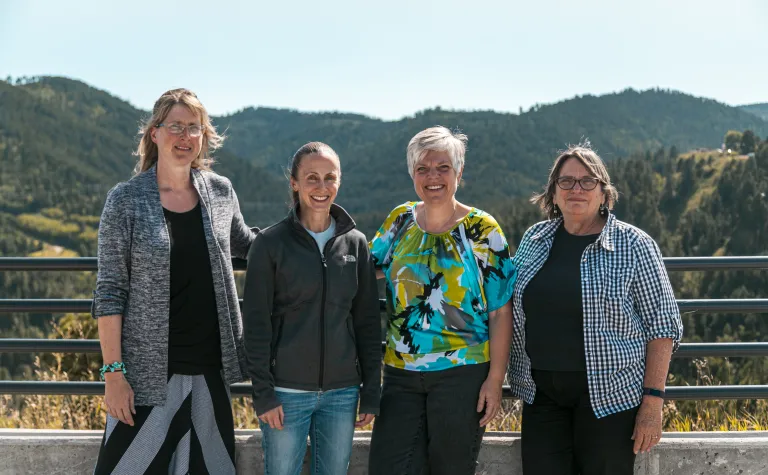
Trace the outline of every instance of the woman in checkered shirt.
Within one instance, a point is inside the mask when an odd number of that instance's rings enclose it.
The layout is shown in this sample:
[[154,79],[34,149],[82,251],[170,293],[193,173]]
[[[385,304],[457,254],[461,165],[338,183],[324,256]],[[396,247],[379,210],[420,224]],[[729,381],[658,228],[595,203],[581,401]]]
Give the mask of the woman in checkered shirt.
[[518,273],[513,293],[514,327],[509,379],[513,393],[524,401],[522,429],[523,473],[541,475],[563,475],[577,473],[584,475],[632,475],[636,453],[649,451],[661,438],[664,389],[670,358],[682,335],[682,325],[676,301],[656,242],[642,230],[620,221],[610,212],[618,196],[602,160],[587,144],[571,147],[556,158],[544,191],[533,198],[550,218],[533,226],[524,234],[513,261]]

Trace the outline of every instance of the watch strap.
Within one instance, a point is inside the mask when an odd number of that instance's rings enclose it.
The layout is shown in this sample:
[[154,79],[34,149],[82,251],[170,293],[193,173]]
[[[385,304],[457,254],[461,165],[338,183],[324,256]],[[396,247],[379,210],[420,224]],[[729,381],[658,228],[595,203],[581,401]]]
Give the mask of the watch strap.
[[648,395],[664,399],[665,395],[665,391],[653,388],[645,387],[643,389],[643,395]]

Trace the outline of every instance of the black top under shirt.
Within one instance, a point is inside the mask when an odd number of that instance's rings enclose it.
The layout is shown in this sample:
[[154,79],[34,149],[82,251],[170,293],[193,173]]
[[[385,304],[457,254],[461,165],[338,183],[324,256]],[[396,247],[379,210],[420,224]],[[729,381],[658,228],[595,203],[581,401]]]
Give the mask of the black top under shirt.
[[590,244],[595,242],[599,234],[581,236],[569,234],[561,224],[556,232],[550,253],[543,266],[525,288],[523,298],[525,316],[526,348],[533,369],[553,371],[586,371],[586,365],[583,329],[583,315],[580,264],[585,248]]
[[207,370],[222,368],[222,361],[218,316],[209,253],[203,227],[201,204],[199,203],[189,212],[178,213],[163,209],[171,241],[170,274],[169,358],[168,374],[201,374]]

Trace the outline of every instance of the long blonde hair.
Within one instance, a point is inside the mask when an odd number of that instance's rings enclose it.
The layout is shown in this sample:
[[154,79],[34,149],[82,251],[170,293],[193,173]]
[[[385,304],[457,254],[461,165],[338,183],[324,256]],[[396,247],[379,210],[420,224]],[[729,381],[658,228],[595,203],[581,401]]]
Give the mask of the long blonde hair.
[[172,108],[178,104],[184,105],[193,113],[200,117],[203,128],[203,141],[200,153],[192,162],[191,167],[209,171],[213,162],[212,152],[221,147],[225,137],[217,133],[204,106],[193,92],[184,88],[180,88],[167,91],[155,102],[151,116],[142,125],[139,132],[141,136],[138,148],[134,154],[138,156],[139,160],[134,169],[134,173],[138,174],[149,169],[157,163],[158,157],[158,146],[152,141],[151,130],[164,121]]

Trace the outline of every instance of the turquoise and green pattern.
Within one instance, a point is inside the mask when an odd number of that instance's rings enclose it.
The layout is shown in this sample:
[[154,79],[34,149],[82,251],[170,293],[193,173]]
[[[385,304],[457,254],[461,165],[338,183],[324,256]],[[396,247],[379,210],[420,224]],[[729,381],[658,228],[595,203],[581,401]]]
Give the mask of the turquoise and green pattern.
[[511,261],[507,242],[498,224],[491,215],[475,208],[455,227],[443,234],[429,234],[420,229],[414,218],[415,202],[409,202],[393,209],[369,245],[376,266],[384,272],[387,284],[388,324],[385,364],[409,370],[426,371],[442,370],[460,365],[482,363],[490,361],[488,314],[507,303],[511,296],[516,273]]

